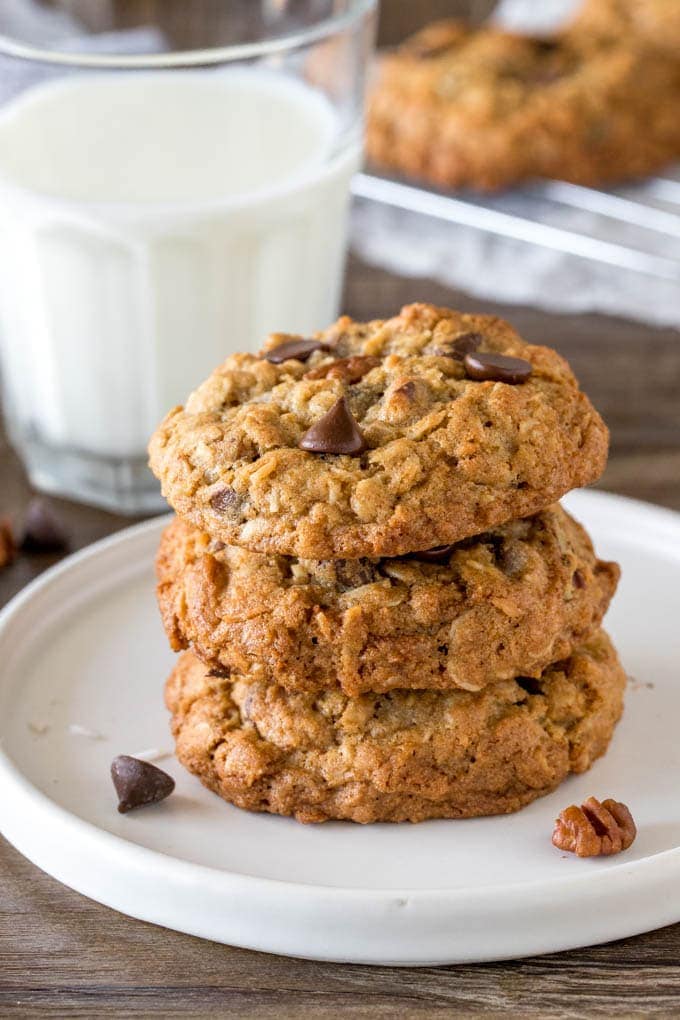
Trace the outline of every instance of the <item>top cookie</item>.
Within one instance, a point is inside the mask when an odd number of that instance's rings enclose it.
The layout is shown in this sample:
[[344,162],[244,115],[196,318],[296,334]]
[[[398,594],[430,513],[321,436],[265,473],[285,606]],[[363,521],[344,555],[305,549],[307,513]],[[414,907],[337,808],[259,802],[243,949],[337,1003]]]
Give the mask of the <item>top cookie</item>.
[[345,317],[310,341],[278,335],[269,338],[262,356],[234,354],[180,407],[171,411],[150,441],[150,463],[174,509],[216,539],[255,550],[316,559],[399,555],[459,541],[510,519],[530,515],[558,500],[567,490],[597,480],[606,463],[607,428],[579,387],[565,360],[549,348],[528,345],[503,320],[419,304],[407,306],[393,319],[360,324]]
[[588,33],[592,38],[618,41],[635,39],[667,51],[677,59],[680,42],[680,3],[676,0],[586,0],[571,26],[572,31]]
[[652,50],[632,32],[603,34],[590,27],[584,15],[584,26],[546,39],[515,35],[490,26],[474,30],[457,21],[444,21],[430,25],[383,58],[369,106],[367,151],[375,165],[447,186],[495,189],[533,178],[557,178],[585,184],[595,184],[649,173],[680,154],[680,121],[675,112],[680,90],[680,61]]

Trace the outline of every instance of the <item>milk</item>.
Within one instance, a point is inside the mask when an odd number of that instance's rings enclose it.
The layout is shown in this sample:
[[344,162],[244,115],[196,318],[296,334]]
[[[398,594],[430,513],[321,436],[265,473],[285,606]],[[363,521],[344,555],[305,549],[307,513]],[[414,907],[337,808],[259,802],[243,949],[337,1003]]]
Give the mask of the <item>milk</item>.
[[35,87],[0,112],[0,318],[4,384],[11,432],[34,473],[41,474],[40,456],[106,460],[114,474],[131,457],[143,462],[148,436],[169,409],[232,351],[257,350],[270,330],[307,334],[331,321],[337,313],[344,252],[349,179],[359,160],[355,140],[339,145],[336,115],[328,102],[301,82],[264,70],[231,70],[79,75]]

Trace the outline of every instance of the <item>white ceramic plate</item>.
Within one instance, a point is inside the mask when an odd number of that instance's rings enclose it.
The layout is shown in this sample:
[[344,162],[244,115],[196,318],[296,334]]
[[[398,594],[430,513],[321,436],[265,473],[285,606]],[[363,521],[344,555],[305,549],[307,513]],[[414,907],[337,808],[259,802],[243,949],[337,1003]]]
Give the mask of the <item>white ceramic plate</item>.
[[[509,958],[591,944],[634,934],[680,920],[680,515],[600,493],[576,493],[566,502],[591,530],[600,555],[621,561],[624,578],[607,622],[631,677],[626,712],[608,755],[584,776],[570,779],[556,792],[512,816],[465,821],[363,826],[343,822],[305,827],[291,820],[239,811],[208,793],[170,757],[159,764],[177,779],[177,792],[162,804],[122,816],[118,814],[108,766],[116,754],[171,748],[161,686],[173,663],[156,613],[152,562],[163,519],[133,528],[75,555],[28,587],[0,616],[0,830],[31,861],[70,887],[131,916],[233,945],[316,959],[383,964],[437,964]],[[553,820],[561,808],[590,794],[623,800],[632,808],[640,834],[628,853],[609,859],[581,860],[561,854],[549,843]]]

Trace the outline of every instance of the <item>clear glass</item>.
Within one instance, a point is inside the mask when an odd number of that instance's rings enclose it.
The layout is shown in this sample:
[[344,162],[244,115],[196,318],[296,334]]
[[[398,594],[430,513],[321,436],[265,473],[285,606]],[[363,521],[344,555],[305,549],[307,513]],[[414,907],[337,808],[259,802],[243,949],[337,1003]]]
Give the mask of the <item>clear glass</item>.
[[360,161],[365,78],[374,40],[375,0],[135,0],[38,4],[17,0],[0,15],[0,352],[4,411],[11,439],[37,488],[129,514],[160,508],[159,488],[145,465],[147,439],[165,414],[233,350],[257,350],[269,331],[306,334],[331,322],[337,314],[345,255],[350,180]]

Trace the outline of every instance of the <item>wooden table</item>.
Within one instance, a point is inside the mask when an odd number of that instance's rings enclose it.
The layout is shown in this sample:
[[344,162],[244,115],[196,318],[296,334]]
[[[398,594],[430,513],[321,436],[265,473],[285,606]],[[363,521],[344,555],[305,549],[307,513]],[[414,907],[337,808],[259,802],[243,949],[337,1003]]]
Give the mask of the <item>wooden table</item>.
[[[680,925],[610,945],[517,962],[445,968],[401,969],[310,963],[224,947],[134,921],[87,900],[45,876],[0,839],[0,1017],[215,1016],[262,1017],[314,1016],[436,1017],[456,1015],[491,1016],[506,1010],[511,1016],[571,1017],[677,1015],[680,1010]],[[359,319],[379,316],[415,299],[506,314],[529,340],[553,343],[571,361],[584,386],[612,429],[612,454],[602,487],[680,509],[680,334],[670,330],[655,330],[605,317],[550,316],[532,309],[492,307],[428,282],[401,279],[351,261],[344,308]],[[129,520],[78,505],[55,501],[77,548],[128,524]],[[0,513],[11,512],[19,518],[31,493],[19,465],[0,434]],[[24,557],[0,574],[0,605],[54,559]]]
[[[319,1017],[356,1016],[389,1017],[490,1016],[495,1015],[556,1017],[677,1015],[680,1010],[680,925],[616,944],[519,962],[420,970],[310,963],[228,948],[133,921],[69,891],[34,868],[0,838],[0,1017],[130,1017],[153,1016]],[[680,509],[680,335],[670,330],[651,330],[613,319],[548,315],[527,309],[497,308],[483,302],[484,310],[506,314],[529,340],[553,343],[571,360],[584,386],[612,428],[612,457],[602,487]],[[345,309],[359,319],[389,314],[409,300],[426,300],[473,310],[483,305],[434,284],[396,278],[353,261],[348,274]],[[430,18],[472,9],[481,14],[490,6],[485,0],[383,0],[380,42],[391,44]],[[173,33],[192,40],[196,17],[208,11],[218,28],[222,7],[165,0],[162,6],[145,0],[130,0],[126,9],[131,25],[150,8],[167,15]],[[78,505],[54,501],[78,548],[128,524],[129,520]],[[0,429],[0,512],[21,516],[31,491]],[[0,605],[55,559],[41,557],[21,560],[0,574]],[[76,5],[97,30],[109,29],[109,4]]]

